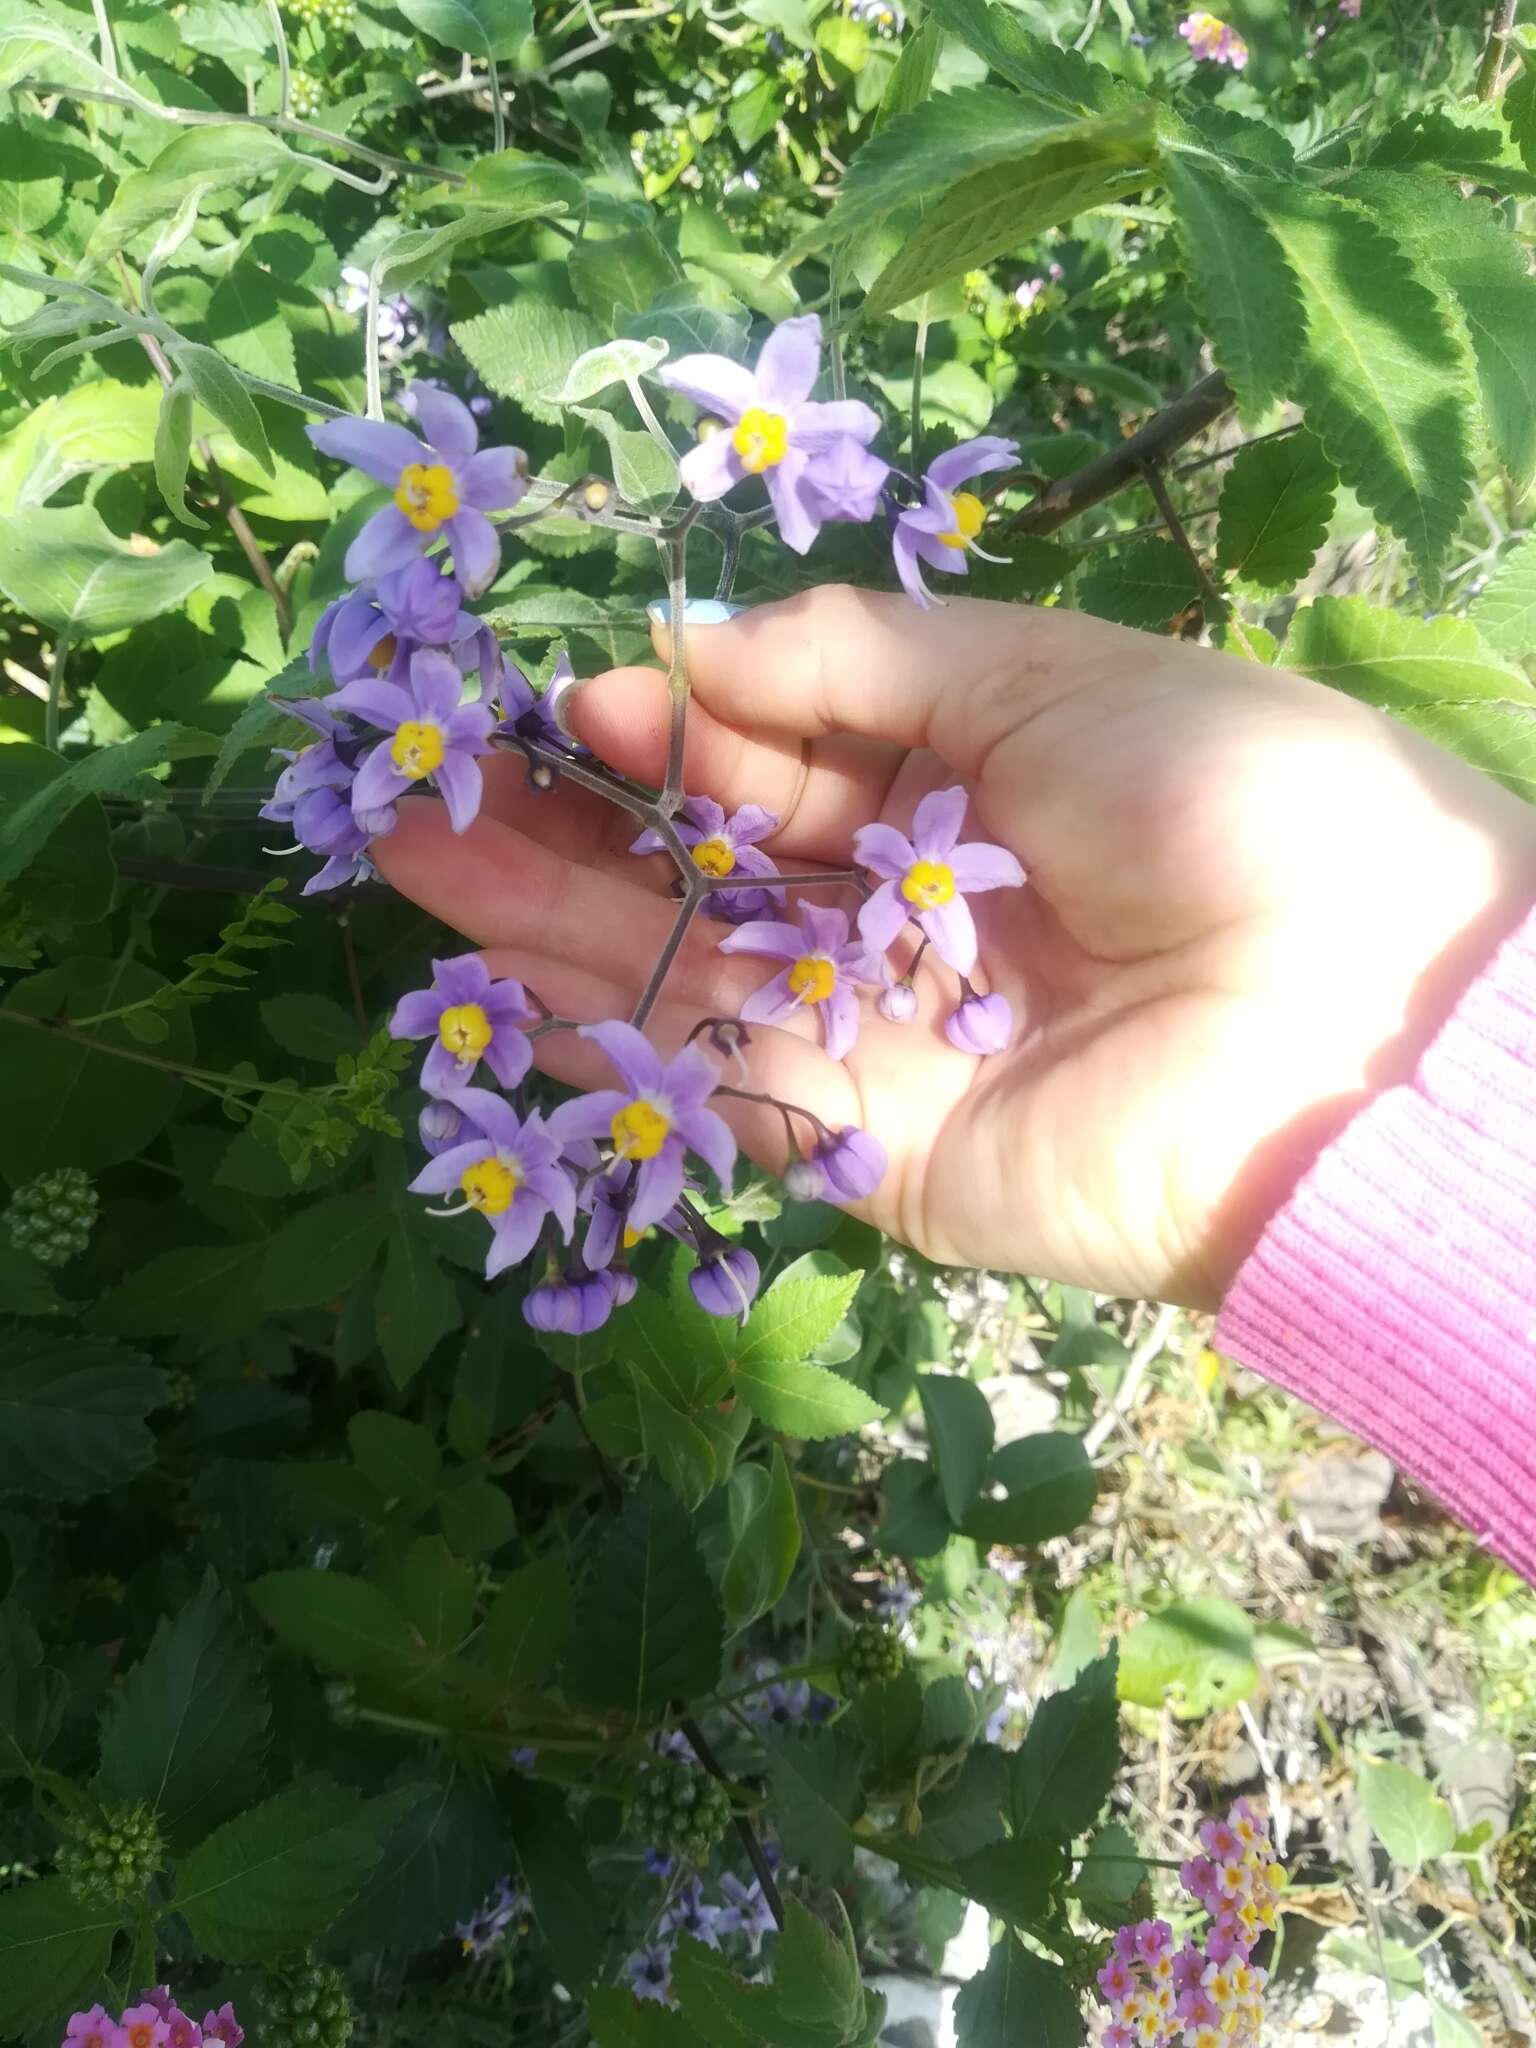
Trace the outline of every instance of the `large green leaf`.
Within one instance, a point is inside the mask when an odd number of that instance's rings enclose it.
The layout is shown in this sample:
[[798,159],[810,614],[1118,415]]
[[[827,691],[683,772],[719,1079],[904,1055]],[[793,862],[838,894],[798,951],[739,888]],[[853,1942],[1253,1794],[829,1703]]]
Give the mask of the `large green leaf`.
[[210,558],[182,541],[171,541],[152,552],[138,552],[118,542],[92,508],[41,510],[0,520],[0,589],[26,614],[55,633],[81,640],[118,632],[175,607],[214,573]]
[[1367,1820],[1395,1862],[1408,1871],[1418,1871],[1427,1862],[1450,1853],[1458,1831],[1451,1809],[1423,1776],[1395,1762],[1362,1758],[1357,1775],[1357,1787]]
[[0,1780],[32,1778],[62,1725],[70,1685],[63,1672],[43,1663],[40,1643],[32,1626],[17,1615],[0,1612]]
[[1088,1516],[1096,1496],[1097,1484],[1094,1470],[1080,1439],[1066,1432],[1043,1432],[1006,1443],[993,1455],[988,1472],[989,1481],[1005,1488],[1002,1498],[979,1498],[963,1519],[963,1532],[982,1544],[1026,1547],[1072,1531]]
[[277,1310],[314,1306],[339,1297],[368,1270],[388,1235],[392,1214],[386,1196],[377,1191],[331,1196],[294,1214],[271,1242],[263,1271],[263,1290],[267,1305]]
[[531,0],[397,0],[401,14],[424,34],[454,49],[479,59],[498,61],[513,56],[533,29]]
[[956,2048],[1078,2048],[1086,2037],[1079,1999],[1062,1967],[1023,1948],[1013,1934],[1005,1934],[993,1949],[986,1969],[962,1987],[955,2005]]
[[1012,1814],[1016,1834],[1025,1835],[1042,1830],[1069,1837],[1090,1828],[1107,1799],[1120,1761],[1115,1653],[1111,1653],[1085,1669],[1069,1687],[1046,1698],[1036,1710],[1024,1742],[1012,1759]]
[[1373,607],[1363,599],[1320,599],[1296,615],[1284,652],[1287,665],[1389,712],[1492,775],[1519,794],[1536,801],[1536,692],[1526,678],[1484,643],[1471,622],[1447,617],[1427,621]]
[[1306,323],[1305,342],[1292,390],[1335,469],[1384,526],[1403,539],[1422,577],[1436,578],[1466,504],[1472,481],[1472,406],[1476,381],[1464,338],[1399,244],[1359,204],[1326,191],[1250,174],[1244,182],[1299,281]]
[[1010,6],[990,4],[990,0],[935,0],[929,12],[949,32],[975,52],[1024,99],[1066,115],[1105,110],[1130,96],[1131,89],[1103,68],[1090,62],[1076,50],[1064,49],[1025,29],[1019,12]]
[[854,1839],[851,1823],[863,1812],[864,1800],[860,1779],[865,1753],[862,1738],[844,1723],[817,1728],[782,1728],[766,1731],[763,1740],[768,1760],[775,1823],[788,1858],[831,1883],[841,1882],[852,1870]]
[[958,1528],[979,1494],[993,1449],[994,1425],[991,1408],[977,1384],[963,1376],[927,1373],[918,1375],[917,1385],[929,1438],[931,1458],[937,1470],[947,1512]]
[[121,1910],[110,1904],[83,1905],[75,1899],[61,1877],[19,1884],[0,1893],[0,2037],[14,2039],[46,2024],[56,2029],[73,2009],[86,2005],[96,1991],[107,1966],[115,1934],[121,1923]]
[[249,1588],[252,1602],[283,1642],[307,1655],[323,1668],[352,1676],[377,1676],[405,1684],[424,1667],[424,1645],[396,1604],[370,1582],[346,1573],[314,1569],[297,1569],[268,1574]]
[[729,1548],[720,1582],[727,1620],[733,1629],[741,1629],[774,1606],[784,1593],[801,1547],[801,1532],[792,1479],[781,1445],[773,1444],[767,1465],[747,1464],[732,1472],[727,1493]]
[[161,1619],[147,1652],[110,1697],[102,1722],[100,1788],[107,1796],[128,1803],[144,1801],[156,1811],[163,1832],[173,1848],[197,1836],[247,1802],[265,1746],[270,1707],[260,1669],[237,1622],[230,1599],[210,1571],[196,1595],[173,1616]]
[[[19,874],[77,805],[94,796],[122,795],[141,788],[146,771],[163,763],[211,752],[216,744],[206,736],[170,722],[133,735],[129,738],[70,761],[62,773],[43,779],[27,796],[9,805],[0,821],[0,882]],[[163,979],[142,967],[117,974],[104,962],[72,961],[56,987],[98,985],[110,980],[123,987],[136,978],[142,987],[146,974],[157,987]],[[74,515],[39,512],[22,521],[0,523],[41,527],[45,521]],[[121,995],[116,1002],[137,1001],[137,995]],[[102,1003],[92,1006],[99,1011],[118,1004]],[[188,554],[182,542],[170,545]],[[0,557],[3,561],[4,540],[0,537]]]
[[86,250],[87,267],[96,268],[107,262],[146,228],[174,214],[192,194],[236,186],[246,189],[255,181],[296,166],[293,152],[279,136],[253,125],[230,122],[224,125],[201,126],[181,134],[166,145],[145,169],[124,177],[113,198],[93,227]]
[[456,324],[450,331],[467,358],[490,389],[513,399],[534,419],[551,425],[559,422],[561,410],[546,394],[561,389],[576,361],[605,338],[602,328],[587,313],[563,308],[526,293],[503,305]]
[[566,1667],[570,1682],[583,1699],[627,1710],[637,1718],[647,1706],[711,1689],[719,1678],[723,1632],[720,1602],[696,1546],[690,1516],[669,1493],[649,1484],[633,1495],[611,1527],[577,1617]]
[[80,1500],[105,1491],[143,1472],[154,1459],[154,1441],[144,1418],[168,1400],[169,1384],[163,1373],[128,1351],[82,1338],[15,1336],[0,1344],[0,1491],[51,1500]]
[[1252,1693],[1261,1676],[1253,1655],[1253,1630],[1250,1618],[1230,1602],[1214,1596],[1178,1602],[1135,1625],[1119,1644],[1118,1689],[1121,1698],[1149,1708],[1168,1704],[1179,1718],[1196,1718],[1214,1709],[1234,1706]]
[[148,460],[153,450],[160,391],[154,385],[132,386],[101,378],[41,401],[0,439],[0,513],[31,512],[41,507],[75,476]]
[[362,1888],[331,1929],[326,1951],[344,1961],[361,1952],[418,1951],[452,1935],[457,1923],[470,1919],[508,1866],[508,1842],[496,1805],[476,1778],[445,1763],[438,1775],[410,1788],[417,1795],[384,1840],[378,1859]]
[[551,1786],[525,1782],[514,1785],[506,1804],[516,1859],[531,1898],[538,1926],[561,1981],[577,1991],[584,1989],[603,1960],[602,1944],[592,1937],[606,1922],[606,1906],[591,1872],[589,1846],[570,1813],[564,1796]]
[[1247,446],[1232,463],[1222,488],[1217,538],[1217,560],[1223,569],[1262,589],[1290,589],[1306,576],[1326,536],[1334,505],[1337,477],[1316,439],[1305,431]]
[[1052,1890],[1062,1873],[1063,1853],[1058,1844],[1017,1834],[991,1843],[961,1858],[955,1870],[965,1893],[1008,1924],[1027,1927],[1038,1923],[1048,1910]]
[[183,1244],[149,1258],[102,1298],[90,1316],[92,1327],[108,1335],[127,1337],[193,1334],[209,1339],[248,1330],[261,1314],[260,1278],[269,1246],[265,1238],[213,1244]]
[[563,1652],[570,1628],[571,1594],[569,1571],[561,1557],[551,1557],[530,1562],[508,1576],[493,1599],[482,1626],[478,1647],[479,1660],[496,1679],[509,1682],[537,1676],[551,1667]]
[[1167,632],[1202,594],[1201,584],[1189,557],[1170,540],[1149,536],[1114,551],[1097,549],[1076,584],[1077,605],[1088,614],[1146,631]]
[[786,1921],[774,1954],[774,1980],[785,2017],[831,2033],[839,2041],[851,2037],[863,2012],[864,1996],[857,1948],[845,1906],[835,1893],[829,1895],[830,1910],[837,1916],[835,1928],[818,1918],[796,1897],[786,1900]]
[[690,1417],[672,1405],[643,1371],[631,1367],[630,1378],[638,1414],[644,1456],[684,1505],[695,1509],[715,1485],[717,1473],[715,1454],[708,1436]]
[[1536,654],[1536,537],[1529,537],[1507,555],[1484,590],[1471,606],[1471,619],[1485,646],[1519,659],[1528,659]]
[[462,1324],[462,1316],[456,1288],[438,1255],[433,1239],[413,1208],[403,1217],[397,1214],[389,1223],[383,1271],[376,1298],[376,1324],[380,1351],[395,1386],[404,1388],[429,1359],[439,1343]]

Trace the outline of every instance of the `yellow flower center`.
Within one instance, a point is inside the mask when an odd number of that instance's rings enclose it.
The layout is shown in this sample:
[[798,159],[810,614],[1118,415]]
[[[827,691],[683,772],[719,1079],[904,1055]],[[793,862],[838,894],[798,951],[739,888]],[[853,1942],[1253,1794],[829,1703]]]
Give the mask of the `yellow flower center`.
[[459,500],[452,473],[446,466],[411,463],[402,470],[393,500],[418,532],[434,533],[459,510]]
[[643,1100],[634,1100],[615,1113],[611,1121],[612,1137],[617,1156],[646,1162],[658,1155],[670,1132],[670,1121],[654,1104]]
[[783,416],[754,407],[744,414],[732,433],[732,444],[745,469],[752,474],[758,474],[782,462],[788,451],[788,424]]
[[371,651],[368,657],[369,665],[376,671],[381,672],[389,667],[394,660],[397,649],[397,642],[394,635],[386,634]]
[[982,500],[967,491],[952,494],[950,501],[956,523],[953,529],[938,536],[942,545],[963,551],[983,528],[987,514],[986,507]]
[[800,1000],[810,1005],[826,1001],[833,991],[836,979],[836,970],[831,960],[820,956],[802,956],[793,963],[788,975],[788,989]]
[[634,1230],[631,1226],[627,1225],[623,1228],[622,1239],[623,1250],[630,1251],[641,1242],[647,1233]]
[[446,1008],[439,1018],[439,1037],[443,1046],[462,1062],[475,1062],[490,1043],[493,1035],[493,1026],[485,1010],[479,1004],[470,1003]]
[[520,1184],[519,1176],[512,1164],[498,1157],[489,1157],[467,1168],[461,1176],[460,1186],[470,1206],[489,1216],[500,1216],[509,1208]]
[[919,859],[908,871],[901,884],[901,893],[907,902],[922,910],[934,909],[949,903],[957,893],[952,869],[943,863]]
[[734,870],[737,863],[735,850],[724,837],[718,836],[700,842],[691,849],[692,860],[702,873],[713,877],[729,876]]
[[398,727],[390,749],[392,759],[397,769],[413,781],[433,772],[442,762],[445,752],[444,736],[441,727],[429,721],[404,721]]

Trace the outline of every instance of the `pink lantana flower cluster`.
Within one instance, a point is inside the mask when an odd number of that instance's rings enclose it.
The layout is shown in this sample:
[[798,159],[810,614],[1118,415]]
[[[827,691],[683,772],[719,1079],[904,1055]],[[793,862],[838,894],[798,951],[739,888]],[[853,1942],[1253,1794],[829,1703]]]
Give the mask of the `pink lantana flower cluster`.
[[246,2037],[230,2002],[206,2013],[201,2025],[178,2006],[167,1984],[142,1991],[138,2002],[124,2009],[115,2020],[101,2004],[71,2015],[61,2048],[202,2048],[222,2043],[222,2048],[240,2048]]
[[1246,66],[1250,54],[1245,38],[1229,24],[1209,12],[1197,11],[1190,14],[1179,24],[1178,33],[1188,43],[1191,56],[1198,62],[1210,62],[1240,71]]
[[1225,1820],[1209,1820],[1200,1828],[1200,1854],[1181,1865],[1181,1884],[1210,1916],[1204,1944],[1187,1941],[1179,1948],[1168,1922],[1149,1918],[1118,1929],[1111,1954],[1096,1978],[1111,2015],[1101,2048],[1256,2048],[1261,2033],[1267,1972],[1251,1960],[1261,1935],[1275,1928],[1284,1872],[1274,1855],[1266,1823],[1241,1799]]

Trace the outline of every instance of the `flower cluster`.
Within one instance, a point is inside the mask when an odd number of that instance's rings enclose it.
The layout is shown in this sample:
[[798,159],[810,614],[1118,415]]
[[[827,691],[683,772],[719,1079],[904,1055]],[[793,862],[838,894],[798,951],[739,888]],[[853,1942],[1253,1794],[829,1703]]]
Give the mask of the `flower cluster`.
[[124,2009],[115,2021],[100,2004],[71,2015],[61,2048],[203,2048],[203,2044],[223,2044],[223,2048],[240,2048],[246,2037],[230,2002],[207,2012],[200,2026],[177,2005],[167,1984],[142,1991],[138,2002]]
[[[728,1871],[718,1879],[719,1903],[707,1902],[703,1880],[695,1878],[678,1886],[658,1921],[656,1939],[630,1954],[623,1967],[625,1979],[637,1998],[660,2003],[671,2002],[672,1956],[679,1938],[686,1936],[720,1951],[726,1938],[738,1937],[751,1957],[760,1955],[764,1936],[775,1931],[774,1916],[758,1880],[746,1881]],[[767,1851],[771,1862],[776,1856],[770,1844]]]
[[514,1887],[507,1877],[503,1877],[477,1912],[453,1929],[464,1955],[479,1960],[499,1946],[510,1929],[527,1917],[531,1901],[526,1893]]
[[1200,1831],[1201,1854],[1182,1865],[1180,1875],[1185,1889],[1211,1917],[1203,1947],[1189,1941],[1176,1950],[1172,1930],[1165,1920],[1144,1920],[1120,1928],[1097,1981],[1112,2016],[1103,2038],[1104,2048],[1253,2048],[1260,2038],[1267,1973],[1250,1960],[1261,1935],[1276,1926],[1276,1898],[1285,1881],[1262,1820],[1240,1799],[1225,1820],[1206,1821]]
[[1198,62],[1211,62],[1241,71],[1248,62],[1249,48],[1242,35],[1222,19],[1204,11],[1190,13],[1179,25],[1178,33],[1188,43],[1191,56]]

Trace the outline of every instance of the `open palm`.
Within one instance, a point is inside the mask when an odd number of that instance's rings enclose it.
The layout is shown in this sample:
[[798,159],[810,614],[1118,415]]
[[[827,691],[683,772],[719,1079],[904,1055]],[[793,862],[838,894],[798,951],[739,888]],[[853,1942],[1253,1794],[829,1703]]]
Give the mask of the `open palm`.
[[[1053,1275],[1107,1291],[1213,1304],[1262,1226],[1317,1151],[1368,1093],[1406,1077],[1464,983],[1536,894],[1536,819],[1517,799],[1378,713],[1293,676],[1063,612],[963,601],[924,615],[903,599],[829,588],[688,634],[692,690],[685,786],[726,806],[761,803],[782,821],[769,849],[786,869],[847,868],[853,831],[876,818],[905,830],[921,796],[962,776],[975,795],[963,836],[1001,842],[1025,864],[1030,886],[976,898],[981,983],[1007,995],[1019,1024],[1012,1051],[983,1061],[953,1049],[942,1032],[958,986],[929,953],[917,976],[918,1018],[892,1026],[867,1007],[857,1045],[842,1065],[824,1057],[812,1023],[752,1028],[751,1085],[881,1138],[891,1171],[861,1213],[934,1259]],[[411,802],[375,856],[390,882],[485,949],[494,971],[519,975],[559,1014],[584,1020],[627,1015],[672,923],[670,861],[628,854],[634,821],[584,792],[533,793],[515,757],[490,763],[482,818],[459,840],[438,805]],[[659,781],[666,745],[666,692],[656,671],[624,668],[584,684],[572,699],[571,724],[602,758],[630,775]],[[696,922],[651,1022],[667,1051],[706,1014],[733,1015],[778,963],[718,952],[721,925]],[[578,1085],[607,1085],[605,1062],[572,1033],[539,1040],[545,1070]],[[785,1162],[784,1122],[775,1112],[738,1103],[731,1118],[748,1150],[774,1169]]]

